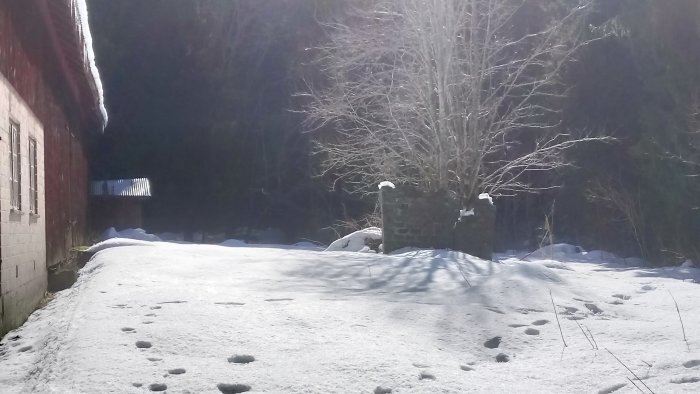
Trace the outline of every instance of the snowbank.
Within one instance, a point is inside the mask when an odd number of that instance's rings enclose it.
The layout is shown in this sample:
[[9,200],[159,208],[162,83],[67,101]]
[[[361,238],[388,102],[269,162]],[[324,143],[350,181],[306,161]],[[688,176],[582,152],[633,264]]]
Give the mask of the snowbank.
[[147,233],[146,231],[140,228],[132,229],[126,229],[118,231],[113,227],[111,227],[105,231],[100,238],[102,241],[114,238],[133,239],[133,240],[150,241],[154,242],[157,241],[161,241],[161,238],[155,235]]
[[544,259],[562,261],[592,262],[625,266],[630,267],[645,267],[649,266],[649,262],[637,257],[619,257],[612,253],[600,250],[586,251],[580,246],[562,243],[545,246],[530,253],[525,255],[523,258],[531,261]]
[[681,268],[694,268],[696,267],[693,261],[689,259],[688,258],[685,262],[680,265]]
[[155,243],[151,241],[133,239],[125,238],[110,238],[110,239],[97,243],[93,245],[86,250],[87,253],[96,253],[102,250],[115,247],[132,246],[150,246]]
[[145,230],[138,228],[134,229],[126,229],[118,232],[119,238],[124,238],[136,240],[156,242],[154,241],[162,241],[159,237],[155,235],[147,233]]
[[182,233],[168,232],[162,232],[164,233],[159,233],[155,235],[161,240],[164,241],[184,242],[184,234]]
[[295,248],[305,250],[322,250],[325,249],[316,244],[312,242],[306,241],[299,241],[301,242],[294,243],[292,246]]
[[553,244],[542,247],[527,255],[527,259],[560,259],[574,256],[578,257],[582,256],[583,249],[578,246],[562,243],[559,244]]
[[232,247],[236,247],[247,246],[246,242],[241,240],[235,239],[228,239],[218,244],[221,246]]
[[375,227],[371,227],[357,231],[343,237],[333,242],[325,251],[341,251],[364,252],[371,251],[367,245],[367,240],[382,240],[382,229]]

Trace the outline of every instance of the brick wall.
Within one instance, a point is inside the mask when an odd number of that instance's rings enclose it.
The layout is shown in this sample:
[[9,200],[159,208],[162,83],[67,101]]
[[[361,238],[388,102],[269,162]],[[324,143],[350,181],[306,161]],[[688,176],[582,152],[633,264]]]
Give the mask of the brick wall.
[[[46,261],[44,178],[44,131],[42,125],[6,79],[0,75],[0,258],[0,335],[21,324],[34,309],[43,296],[47,286]],[[10,211],[10,138],[9,134],[10,119],[20,125],[21,180],[21,207],[19,211]],[[38,216],[29,212],[30,185],[29,137],[35,138],[37,145]]]
[[[87,143],[91,130],[100,128],[98,122],[91,118],[99,113],[94,107],[95,101],[86,83],[82,88],[82,103],[72,97],[70,82],[62,69],[39,6],[45,3],[55,12],[70,12],[67,1],[0,1],[0,74],[5,77],[19,94],[43,126],[45,151],[43,157],[47,174],[45,181],[46,204],[44,217],[46,228],[46,259],[48,267],[54,267],[68,261],[73,247],[86,244],[87,236],[88,184],[89,176]],[[74,27],[72,23],[65,25],[67,19],[54,21],[61,24],[61,34],[70,40]],[[73,53],[73,59],[67,58],[68,62],[82,60]],[[0,118],[0,125],[6,121]]]
[[466,216],[460,219],[460,204],[446,193],[423,193],[405,188],[381,187],[380,192],[380,201],[382,216],[383,246],[386,253],[405,247],[434,248],[438,249],[447,248],[461,251],[487,259],[491,259],[495,218],[495,207],[487,200],[478,200],[468,208],[474,208],[474,215]]

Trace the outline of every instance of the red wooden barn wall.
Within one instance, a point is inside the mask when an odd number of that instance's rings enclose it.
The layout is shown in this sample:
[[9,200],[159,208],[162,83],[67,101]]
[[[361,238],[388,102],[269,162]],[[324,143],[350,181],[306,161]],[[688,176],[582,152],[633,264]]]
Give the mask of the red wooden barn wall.
[[52,266],[62,261],[68,256],[71,247],[83,244],[86,240],[88,199],[88,186],[87,125],[80,117],[77,104],[70,94],[69,88],[65,82],[35,1],[0,0],[0,72],[24,99],[44,126],[45,178],[46,212],[44,213],[46,222],[47,256],[47,265]]

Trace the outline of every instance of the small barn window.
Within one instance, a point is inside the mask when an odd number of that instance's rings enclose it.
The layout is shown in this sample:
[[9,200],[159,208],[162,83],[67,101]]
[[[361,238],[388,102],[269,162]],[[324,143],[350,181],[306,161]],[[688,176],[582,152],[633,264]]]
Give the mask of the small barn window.
[[30,212],[34,214],[38,214],[38,191],[37,148],[37,141],[33,138],[29,138],[29,169],[30,183],[29,192]]
[[10,121],[10,181],[11,199],[10,204],[12,209],[21,210],[21,163],[20,140],[20,127],[18,123]]

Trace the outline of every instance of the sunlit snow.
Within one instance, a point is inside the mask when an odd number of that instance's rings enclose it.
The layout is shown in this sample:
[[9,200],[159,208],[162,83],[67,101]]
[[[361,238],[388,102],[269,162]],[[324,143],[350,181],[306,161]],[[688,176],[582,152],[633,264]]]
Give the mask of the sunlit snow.
[[[580,249],[558,246],[532,254],[498,255],[494,262],[447,250],[408,250],[392,255],[313,251],[282,247],[230,247],[114,239],[103,242],[99,251],[82,271],[77,283],[34,314],[24,326],[7,334],[0,343],[0,392],[5,393],[142,393],[160,389],[175,393],[223,393],[246,389],[260,393],[371,393],[378,392],[409,393],[638,393],[628,379],[636,378],[610,354],[615,355],[657,393],[694,393],[700,390],[699,270],[694,268],[632,268],[607,259],[596,260]],[[684,342],[679,316],[671,295],[677,300],[689,343]]]

